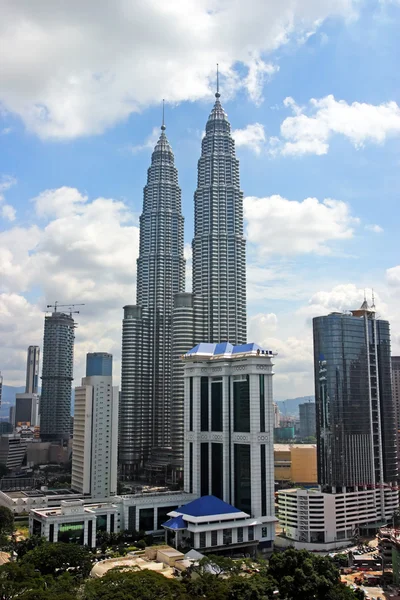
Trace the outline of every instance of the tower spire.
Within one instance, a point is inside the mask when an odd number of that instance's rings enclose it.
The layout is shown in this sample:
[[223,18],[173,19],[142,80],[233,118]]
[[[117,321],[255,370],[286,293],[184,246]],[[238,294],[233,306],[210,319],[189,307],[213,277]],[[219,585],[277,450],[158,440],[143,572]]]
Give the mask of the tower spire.
[[215,96],[218,99],[220,97],[219,88],[219,65],[217,62],[217,78],[216,83],[217,81],[217,90]]
[[165,99],[163,99],[162,102],[162,123],[161,130],[164,131],[165,131],[166,128],[165,123]]

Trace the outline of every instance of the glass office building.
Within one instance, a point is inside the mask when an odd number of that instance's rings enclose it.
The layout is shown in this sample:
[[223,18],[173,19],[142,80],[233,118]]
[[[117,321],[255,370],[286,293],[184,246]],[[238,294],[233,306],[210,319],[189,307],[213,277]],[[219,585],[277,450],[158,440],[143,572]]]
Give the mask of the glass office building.
[[316,411],[318,452],[318,480],[324,489],[335,488],[378,487],[384,483],[392,484],[398,481],[397,448],[394,405],[392,397],[391,372],[390,327],[387,321],[376,319],[374,310],[365,301],[361,308],[350,313],[333,313],[327,316],[317,317],[313,321]]

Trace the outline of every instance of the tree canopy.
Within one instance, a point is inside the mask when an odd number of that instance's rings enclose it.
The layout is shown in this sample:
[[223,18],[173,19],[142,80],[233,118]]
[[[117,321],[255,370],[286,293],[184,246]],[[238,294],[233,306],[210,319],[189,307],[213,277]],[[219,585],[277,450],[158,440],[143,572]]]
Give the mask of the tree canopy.
[[111,570],[102,578],[88,581],[85,586],[82,600],[184,600],[185,596],[183,586],[177,581],[168,579],[161,574],[153,571],[147,570],[130,572],[128,571],[117,571]]
[[9,535],[13,533],[14,527],[14,517],[13,513],[9,508],[4,506],[0,506],[0,535]]
[[86,577],[88,576],[92,567],[92,560],[93,556],[87,548],[75,544],[59,542],[55,543],[45,542],[28,551],[21,560],[26,564],[30,564],[43,575],[48,575],[59,576],[68,571]]

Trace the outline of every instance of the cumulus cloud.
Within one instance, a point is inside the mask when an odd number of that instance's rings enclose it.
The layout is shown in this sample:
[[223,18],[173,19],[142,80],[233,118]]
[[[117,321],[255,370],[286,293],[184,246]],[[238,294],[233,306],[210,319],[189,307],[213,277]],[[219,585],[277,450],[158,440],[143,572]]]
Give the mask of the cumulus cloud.
[[298,41],[304,32],[313,31],[328,17],[338,16],[346,19],[355,12],[357,0],[283,0],[276,2],[261,0],[230,2],[223,0],[204,0],[136,2],[132,0],[116,0],[112,3],[75,0],[65,3],[43,0],[39,7],[30,0],[3,0],[0,28],[0,44],[8,51],[3,53],[0,69],[0,99],[2,110],[18,115],[29,130],[45,138],[69,138],[98,133],[164,97],[173,102],[190,101],[209,97],[215,85],[214,63],[219,60],[224,94],[230,93],[242,86],[256,103],[261,102],[263,81],[278,68],[268,63],[267,54],[285,44],[294,35]]
[[293,111],[294,116],[286,118],[282,123],[280,129],[282,141],[280,152],[285,155],[298,155],[311,154],[322,155],[327,153],[329,148],[329,142],[333,135],[338,134],[345,136],[356,148],[361,148],[368,142],[378,144],[384,143],[388,137],[400,135],[400,107],[393,101],[378,105],[356,102],[349,104],[343,100],[337,101],[332,94],[320,99],[311,99],[308,107],[299,107],[291,97],[285,99],[284,104]]
[[266,139],[264,128],[263,124],[257,123],[250,124],[245,127],[246,128],[233,130],[232,134],[234,138],[237,147],[246,147],[253,151],[256,154],[260,154],[263,147],[265,143]]
[[[0,291],[3,301],[2,312],[3,318],[0,322],[0,336],[13,343],[14,333],[7,337],[7,328],[19,326],[16,322],[20,320],[24,324],[20,338],[16,338],[17,350],[13,360],[19,358],[20,380],[22,380],[24,366],[21,345],[41,344],[45,306],[59,300],[61,304],[76,303],[85,303],[78,318],[76,353],[76,376],[83,375],[85,353],[97,349],[112,352],[116,358],[115,372],[118,373],[119,365],[122,305],[135,302],[136,260],[138,252],[139,233],[135,217],[123,202],[103,198],[89,199],[78,190],[73,188],[64,187],[45,191],[32,200],[37,215],[45,220],[42,227],[35,225],[28,228],[17,226],[0,233]],[[4,365],[10,351],[5,344],[0,350],[0,364]],[[40,284],[40,298],[31,292]],[[5,367],[7,378],[16,376],[15,368],[10,376]],[[29,291],[30,303],[22,295]]]
[[11,222],[16,219],[16,212],[15,208],[11,205],[5,203],[5,199],[4,192],[9,189],[17,183],[17,180],[13,177],[9,175],[2,175],[0,178],[0,214],[3,218],[3,219]]
[[307,253],[328,254],[332,251],[329,244],[336,241],[352,239],[354,232],[354,227],[359,223],[358,219],[352,216],[348,205],[343,201],[327,199],[321,202],[315,198],[307,198],[301,202],[288,200],[278,195],[262,198],[246,197],[244,203],[244,212],[247,229],[246,234],[250,243],[257,244],[260,252],[264,254],[273,253],[284,255],[303,254]]
[[387,269],[386,274],[389,285],[397,287],[398,286],[400,286],[400,265]]
[[160,127],[154,127],[151,133],[142,144],[134,145],[129,146],[129,150],[134,154],[135,154],[144,150],[149,150],[153,151],[154,148],[160,136]]
[[368,224],[370,225],[366,225],[365,228],[366,230],[371,231],[375,233],[383,233],[384,229],[380,226],[376,224]]

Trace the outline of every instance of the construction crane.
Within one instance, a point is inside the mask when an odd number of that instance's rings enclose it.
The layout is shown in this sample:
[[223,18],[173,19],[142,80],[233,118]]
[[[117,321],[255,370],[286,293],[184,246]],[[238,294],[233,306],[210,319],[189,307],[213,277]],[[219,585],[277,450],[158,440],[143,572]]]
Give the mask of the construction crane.
[[47,305],[47,308],[54,308],[54,312],[57,312],[57,308],[60,307],[68,307],[68,311],[66,312],[69,312],[70,316],[72,316],[72,314],[79,314],[80,310],[72,310],[77,306],[82,306],[86,305],[84,303],[78,304],[59,304],[56,300],[54,305]]

